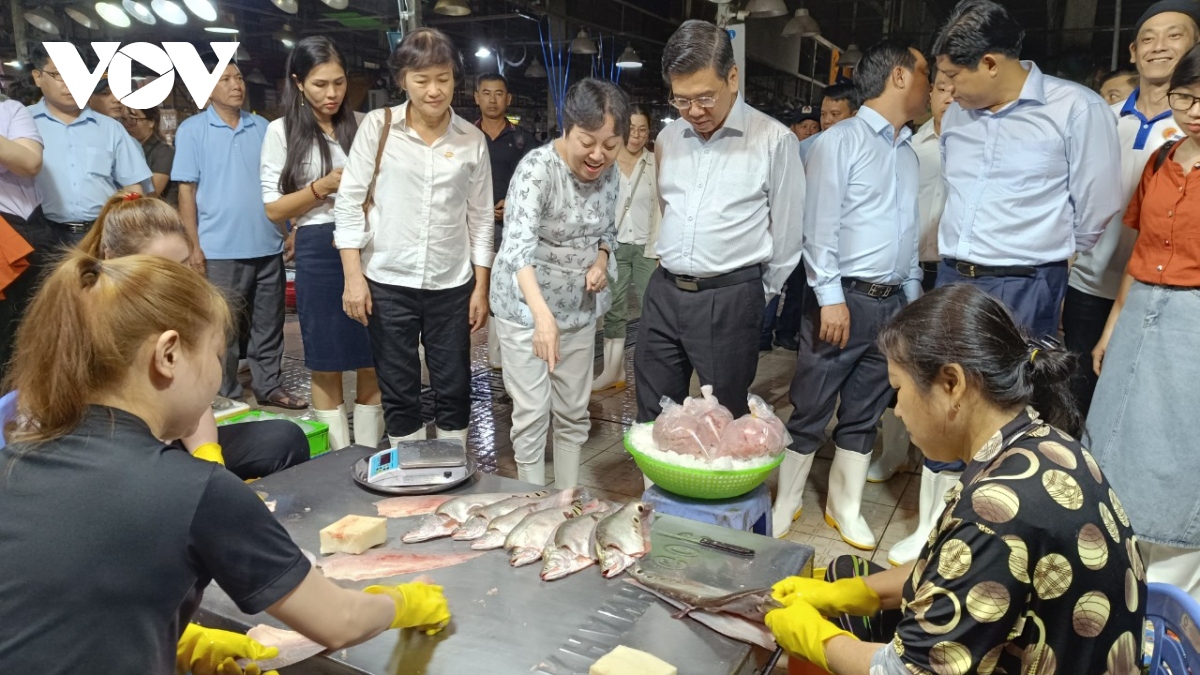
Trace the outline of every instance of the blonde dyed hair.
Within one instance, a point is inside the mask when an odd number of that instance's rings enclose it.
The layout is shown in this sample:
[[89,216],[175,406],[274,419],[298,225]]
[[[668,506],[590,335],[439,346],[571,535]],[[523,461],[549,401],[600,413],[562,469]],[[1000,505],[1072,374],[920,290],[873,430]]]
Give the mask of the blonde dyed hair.
[[130,198],[119,195],[108,200],[88,233],[78,247],[95,258],[108,259],[137,254],[158,237],[177,235],[181,237],[192,247],[191,239],[176,209],[162,200],[154,197],[144,197]]
[[135,255],[101,262],[96,256],[74,250],[46,277],[19,327],[6,387],[18,391],[18,422],[9,425],[5,435],[9,442],[42,443],[67,435],[81,423],[92,399],[125,386],[139,351],[146,341],[172,329],[179,333],[183,348],[190,353],[203,347],[213,328],[227,335],[231,324],[230,313],[222,294],[200,274],[183,265],[157,256]]

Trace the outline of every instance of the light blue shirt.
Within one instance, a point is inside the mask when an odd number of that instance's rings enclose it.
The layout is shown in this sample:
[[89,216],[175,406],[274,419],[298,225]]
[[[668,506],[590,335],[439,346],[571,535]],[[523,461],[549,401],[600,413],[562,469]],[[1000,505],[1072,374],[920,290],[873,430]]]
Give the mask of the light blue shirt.
[[817,132],[817,133],[804,140],[799,142],[799,149],[802,161],[806,164],[817,139],[823,132]]
[[1034,265],[1063,261],[1094,246],[1114,214],[1123,206],[1120,173],[1120,153],[1115,117],[1101,96],[1078,84],[1044,75],[1033,62],[1021,61],[1029,73],[1018,99],[997,112],[963,109],[956,102],[947,109],[942,124],[941,144],[947,201],[939,229],[939,255],[982,265]]
[[918,260],[919,185],[919,163],[911,144],[912,132],[905,126],[896,137],[892,124],[865,104],[855,117],[842,121],[821,134],[806,162],[807,198],[805,207],[803,257],[809,281],[821,306],[844,304],[843,277],[881,284],[902,285],[909,302],[920,297],[922,272]]
[[44,214],[49,220],[60,223],[85,223],[95,220],[107,200],[124,186],[142,185],[143,190],[149,191],[151,174],[141,147],[116,120],[86,108],[68,125],[51,114],[44,100],[28,107],[43,143],[43,165],[35,180]]
[[269,123],[262,117],[243,111],[236,129],[231,128],[211,106],[203,112],[189,118],[179,125],[175,138],[176,151],[171,176],[174,181],[195,183],[200,245],[206,258],[217,260],[251,259],[282,253],[283,234],[266,216],[260,181],[260,154]]

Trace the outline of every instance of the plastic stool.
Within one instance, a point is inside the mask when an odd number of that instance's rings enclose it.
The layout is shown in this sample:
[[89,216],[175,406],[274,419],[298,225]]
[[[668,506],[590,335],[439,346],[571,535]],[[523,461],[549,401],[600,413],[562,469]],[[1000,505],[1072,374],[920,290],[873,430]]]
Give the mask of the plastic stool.
[[684,497],[665,491],[655,484],[642,494],[642,500],[652,505],[656,512],[763,535],[771,537],[771,501],[768,487],[765,483],[741,497],[721,500],[703,500]]
[[1144,637],[1145,646],[1150,654],[1149,675],[1180,675],[1200,671],[1200,604],[1186,592],[1168,584],[1150,582],[1148,586],[1147,627]]
[[0,397],[0,449],[4,448],[6,444],[5,438],[2,432],[2,428],[16,416],[17,406],[17,391],[14,390]]

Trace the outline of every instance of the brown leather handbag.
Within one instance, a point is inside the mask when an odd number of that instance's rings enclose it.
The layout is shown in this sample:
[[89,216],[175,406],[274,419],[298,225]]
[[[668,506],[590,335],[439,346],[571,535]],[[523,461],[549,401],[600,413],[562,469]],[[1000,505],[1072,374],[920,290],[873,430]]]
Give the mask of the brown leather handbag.
[[373,174],[367,189],[366,195],[362,205],[364,220],[364,229],[370,231],[369,212],[375,203],[374,199],[377,179],[380,171],[381,162],[392,123],[392,108],[388,106],[385,110],[384,122],[378,142]]

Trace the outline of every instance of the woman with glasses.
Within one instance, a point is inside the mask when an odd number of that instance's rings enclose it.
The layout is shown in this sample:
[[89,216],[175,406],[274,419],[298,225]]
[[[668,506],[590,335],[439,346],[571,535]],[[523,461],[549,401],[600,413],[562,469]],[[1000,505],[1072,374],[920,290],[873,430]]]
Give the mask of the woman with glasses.
[[142,110],[127,108],[122,121],[127,132],[142,145],[143,153],[152,173],[152,181],[155,195],[177,207],[177,183],[170,181],[170,173],[175,154],[174,148],[163,140],[159,130],[160,112],[158,106]]
[[1173,584],[1200,600],[1200,499],[1192,481],[1200,472],[1200,455],[1194,450],[1200,427],[1194,395],[1200,375],[1200,235],[1200,103],[1200,49],[1194,48],[1180,60],[1171,78],[1168,99],[1175,121],[1187,138],[1164,146],[1149,159],[1123,220],[1138,234],[1121,288],[1100,341],[1093,352],[1093,366],[1100,377],[1087,422],[1093,453],[1124,501],[1147,564],[1147,581]]
[[619,192],[616,217],[618,249],[615,254],[617,274],[609,279],[612,292],[612,307],[604,316],[603,372],[593,382],[592,391],[625,386],[626,379],[624,353],[628,315],[628,293],[631,282],[635,289],[640,307],[651,273],[658,267],[654,248],[661,216],[657,183],[657,166],[653,152],[646,149],[651,127],[649,114],[643,106],[634,105],[630,117],[629,139],[620,149],[617,159],[619,170]]

